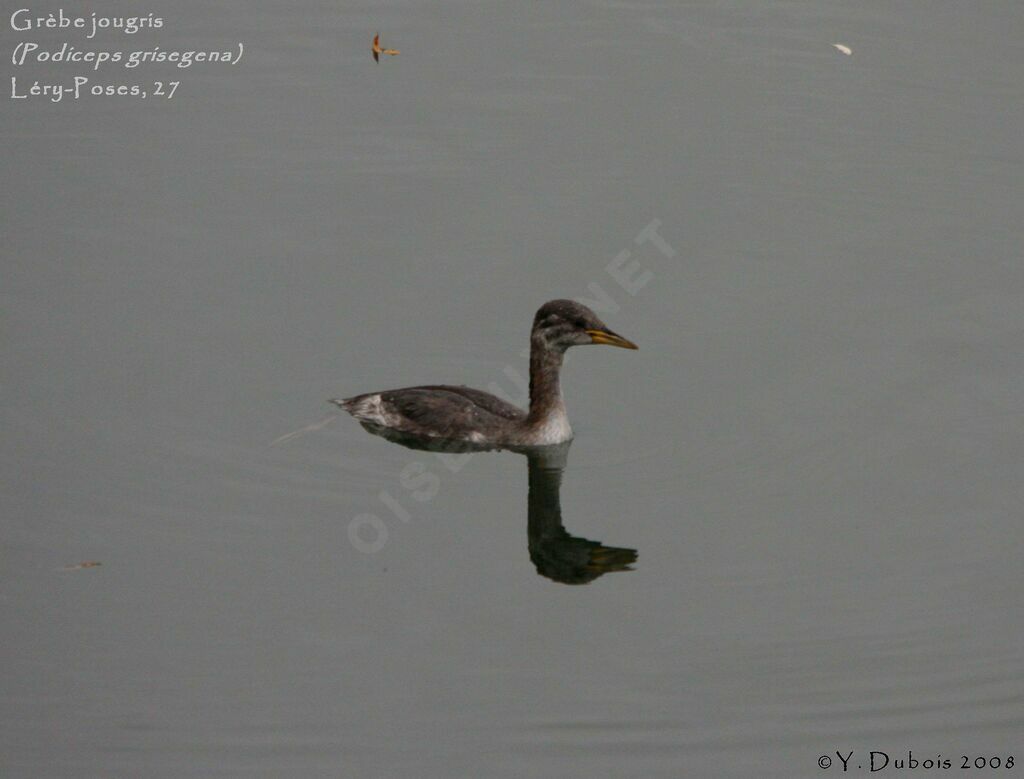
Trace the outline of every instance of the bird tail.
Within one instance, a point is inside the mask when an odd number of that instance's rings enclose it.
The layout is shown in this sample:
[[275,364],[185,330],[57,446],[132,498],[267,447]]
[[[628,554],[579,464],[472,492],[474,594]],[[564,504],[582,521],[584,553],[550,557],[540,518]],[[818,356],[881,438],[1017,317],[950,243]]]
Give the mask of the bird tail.
[[343,399],[332,399],[330,402],[347,412],[361,422],[370,422],[378,424],[385,424],[386,411],[383,407],[381,393],[367,393]]
[[328,402],[357,417],[367,401],[374,397],[375,393],[367,393],[347,398],[340,398],[330,399]]

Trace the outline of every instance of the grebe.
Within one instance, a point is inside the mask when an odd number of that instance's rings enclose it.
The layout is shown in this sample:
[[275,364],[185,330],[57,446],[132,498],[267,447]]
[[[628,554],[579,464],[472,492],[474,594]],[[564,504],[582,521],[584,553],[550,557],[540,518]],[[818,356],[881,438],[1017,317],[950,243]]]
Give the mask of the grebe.
[[499,446],[545,446],[571,440],[572,434],[560,388],[559,375],[565,350],[575,345],[602,344],[637,350],[635,344],[613,332],[587,306],[568,300],[553,300],[544,304],[536,313],[530,336],[530,406],[527,412],[488,393],[463,386],[421,386],[371,393],[330,401],[348,412],[371,430],[382,429],[423,437]]

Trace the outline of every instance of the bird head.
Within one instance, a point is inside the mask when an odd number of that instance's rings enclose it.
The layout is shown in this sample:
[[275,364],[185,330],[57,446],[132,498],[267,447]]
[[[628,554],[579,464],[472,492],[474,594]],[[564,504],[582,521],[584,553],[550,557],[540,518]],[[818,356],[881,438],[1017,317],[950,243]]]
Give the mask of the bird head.
[[532,339],[538,339],[549,348],[563,352],[571,346],[593,344],[601,344],[636,350],[637,345],[617,334],[605,325],[590,308],[574,301],[561,299],[547,302],[537,311],[532,328]]

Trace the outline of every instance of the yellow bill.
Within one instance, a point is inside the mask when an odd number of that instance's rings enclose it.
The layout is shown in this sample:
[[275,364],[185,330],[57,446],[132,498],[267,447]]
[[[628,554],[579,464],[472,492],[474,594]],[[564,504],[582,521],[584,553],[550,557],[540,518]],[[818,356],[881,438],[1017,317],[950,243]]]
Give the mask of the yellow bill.
[[592,343],[609,345],[623,348],[637,350],[638,346],[632,342],[610,331],[588,329],[585,332],[592,337]]

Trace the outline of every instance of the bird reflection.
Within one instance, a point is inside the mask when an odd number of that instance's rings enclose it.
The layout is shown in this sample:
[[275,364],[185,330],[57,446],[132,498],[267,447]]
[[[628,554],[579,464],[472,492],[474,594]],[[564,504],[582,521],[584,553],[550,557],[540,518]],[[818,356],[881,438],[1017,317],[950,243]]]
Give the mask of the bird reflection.
[[571,441],[559,445],[539,447],[492,447],[413,436],[372,424],[362,423],[368,432],[408,448],[441,453],[457,453],[491,451],[499,448],[525,455],[528,466],[528,547],[530,557],[539,575],[564,584],[586,584],[608,573],[633,570],[632,565],[637,561],[637,552],[633,549],[606,546],[599,542],[572,535],[564,528],[560,499],[560,489],[567,462]]
[[605,546],[598,542],[568,534],[563,524],[560,500],[560,489],[570,442],[554,447],[544,447],[525,452],[528,464],[528,541],[530,557],[540,575],[565,584],[586,584],[607,573],[630,570],[637,557],[637,552],[632,549]]

